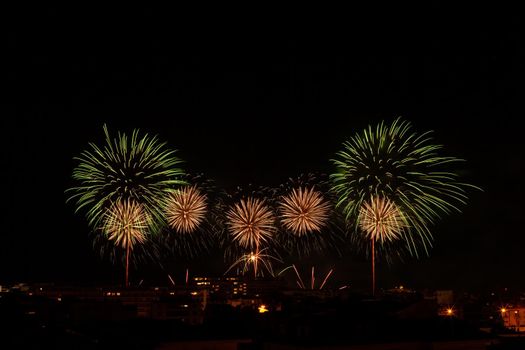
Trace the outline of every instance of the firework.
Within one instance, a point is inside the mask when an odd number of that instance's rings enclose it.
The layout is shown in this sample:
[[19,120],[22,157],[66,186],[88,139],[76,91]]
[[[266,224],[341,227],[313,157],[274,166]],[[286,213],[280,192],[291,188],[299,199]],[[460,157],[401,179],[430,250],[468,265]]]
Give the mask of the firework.
[[134,244],[143,243],[146,239],[148,226],[150,220],[148,215],[140,204],[132,200],[129,199],[125,200],[118,200],[111,205],[109,209],[105,212],[102,231],[107,235],[109,240],[113,241],[115,246],[120,246],[124,249],[128,248],[133,249]]
[[119,199],[110,206],[104,214],[102,231],[106,234],[109,240],[113,242],[115,246],[121,246],[126,252],[126,286],[128,286],[129,257],[131,252],[136,244],[140,244],[145,243],[150,219],[148,215],[140,204],[130,199],[121,200]]
[[358,224],[365,235],[369,239],[383,243],[386,241],[392,241],[399,239],[405,226],[405,221],[400,211],[394,203],[387,198],[383,198],[378,196],[373,196],[370,200],[363,202],[358,219]]
[[[282,274],[286,271],[290,269],[293,269],[295,273],[297,278],[296,282],[297,286],[301,289],[307,289],[294,263],[279,272],[278,275]],[[312,265],[311,270],[310,289],[315,289],[315,269]],[[319,290],[323,289],[323,288],[331,275],[333,273],[333,269],[330,269],[326,275],[325,276],[319,288]]]
[[336,205],[342,209],[348,222],[356,221],[366,208],[366,201],[373,197],[387,199],[394,211],[400,213],[394,216],[403,217],[404,227],[398,234],[406,244],[409,253],[417,257],[422,249],[427,253],[431,245],[432,237],[429,226],[442,216],[458,209],[458,204],[464,204],[467,198],[466,189],[473,186],[459,182],[457,174],[447,171],[446,167],[462,161],[458,158],[438,155],[443,146],[432,144],[431,132],[420,134],[412,132],[411,124],[398,118],[390,126],[382,122],[375,128],[369,127],[344,143],[344,149],[337,153],[337,159],[332,160],[338,170],[330,176],[333,182],[332,190],[339,196]]
[[226,214],[228,229],[233,241],[237,243],[244,248],[253,249],[257,249],[261,243],[265,243],[271,240],[275,230],[274,223],[275,219],[270,208],[266,206],[263,200],[250,197],[246,199],[242,199],[232,207]]
[[428,254],[432,239],[429,227],[443,214],[448,214],[454,210],[459,211],[457,204],[464,204],[467,198],[465,189],[471,185],[458,182],[458,175],[444,168],[461,160],[457,158],[438,155],[442,146],[433,144],[429,132],[419,134],[412,132],[410,123],[397,118],[390,126],[382,122],[375,128],[369,127],[344,143],[344,149],[337,154],[338,158],[333,161],[337,168],[337,172],[331,175],[333,182],[332,190],[339,196],[336,206],[342,208],[348,222],[357,221],[355,228],[362,230],[371,243],[372,279],[372,294],[375,294],[375,267],[376,239],[382,246],[399,238],[405,243],[409,253],[417,257],[421,248]]
[[203,221],[206,213],[207,205],[207,197],[199,191],[195,186],[188,186],[178,191],[170,194],[168,198],[165,210],[168,223],[170,227],[181,233],[190,233],[195,231]]
[[120,198],[127,198],[132,199],[142,204],[145,210],[155,216],[156,220],[151,220],[151,224],[159,224],[162,220],[162,200],[176,186],[184,183],[180,178],[184,173],[178,166],[182,161],[175,156],[175,151],[167,149],[156,137],[151,137],[146,134],[141,136],[138,130],[133,131],[130,137],[123,133],[118,133],[117,138],[111,138],[106,125],[104,125],[105,143],[101,148],[93,143],[89,144],[90,148],[82,152],[80,156],[74,158],[80,163],[73,171],[73,178],[79,185],[66,190],[71,194],[68,201],[74,201],[77,207],[76,211],[85,210],[88,222],[94,228],[99,226],[105,210],[114,201]]
[[310,232],[320,231],[326,224],[329,213],[329,205],[325,202],[321,193],[311,188],[300,188],[293,189],[291,193],[283,197],[279,207],[281,221],[283,226],[298,236],[302,236]]
[[330,190],[331,183],[325,174],[307,173],[294,178],[290,178],[276,190],[273,198],[275,199],[272,206],[276,208],[276,212],[278,217],[279,229],[276,239],[280,248],[299,257],[303,257],[318,253],[340,254],[340,250],[344,239],[344,231],[339,224],[342,220],[338,220],[339,212],[334,210],[335,196]]
[[383,244],[387,241],[391,242],[395,240],[399,239],[405,227],[405,221],[401,213],[394,203],[387,198],[376,196],[372,196],[370,200],[363,202],[358,219],[358,224],[365,235],[371,242],[372,282],[372,294],[375,294],[375,259],[376,251],[375,242],[378,241]]
[[225,231],[222,226],[225,210],[217,199],[217,189],[212,181],[201,174],[188,174],[183,177],[185,182],[191,185],[181,187],[168,195],[163,201],[163,211],[167,226],[162,230],[162,234],[158,235],[161,240],[161,255],[175,255],[179,258],[187,258],[192,259],[210,251],[217,239],[224,238],[221,234]]
[[[264,276],[264,270],[272,276],[274,276],[272,261],[282,262],[279,258],[271,255],[267,253],[267,248],[262,249],[262,250],[243,255],[232,264],[224,274],[226,274],[230,271],[236,267],[239,268],[240,272],[244,274],[249,271],[252,265],[255,278],[259,274]],[[258,269],[258,266],[262,266],[264,269]]]

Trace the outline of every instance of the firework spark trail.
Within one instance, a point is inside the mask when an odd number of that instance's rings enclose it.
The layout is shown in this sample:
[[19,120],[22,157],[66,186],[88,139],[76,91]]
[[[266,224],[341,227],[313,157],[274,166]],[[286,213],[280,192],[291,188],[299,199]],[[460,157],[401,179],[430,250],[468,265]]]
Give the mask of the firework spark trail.
[[201,193],[195,186],[187,186],[180,190],[169,194],[165,208],[166,218],[170,227],[182,233],[190,233],[195,231],[203,221],[207,210],[207,199],[205,195]]
[[298,282],[299,282],[301,283],[297,283],[302,287],[300,288],[306,289],[306,288],[303,281],[302,280],[300,274],[299,274],[295,265],[292,265],[296,274],[298,278]]
[[324,286],[331,274],[332,274],[333,270],[334,269],[330,269],[330,270],[327,274],[322,283],[319,289],[321,290]]
[[173,286],[175,286],[175,282],[171,276],[172,275],[168,274],[169,279]]
[[[286,271],[290,269],[293,269],[297,278],[296,283],[300,289],[306,289],[306,287],[294,263],[279,272],[278,275],[282,274]],[[315,269],[313,265],[311,268],[311,278],[310,289],[315,289]],[[329,278],[333,272],[333,269],[330,269],[323,280],[323,281],[319,289],[320,290],[324,287]]]
[[302,236],[309,232],[320,231],[326,224],[329,214],[330,205],[324,200],[322,194],[312,188],[309,189],[300,187],[291,191],[288,195],[282,197],[279,207],[281,222],[286,228],[298,236]]

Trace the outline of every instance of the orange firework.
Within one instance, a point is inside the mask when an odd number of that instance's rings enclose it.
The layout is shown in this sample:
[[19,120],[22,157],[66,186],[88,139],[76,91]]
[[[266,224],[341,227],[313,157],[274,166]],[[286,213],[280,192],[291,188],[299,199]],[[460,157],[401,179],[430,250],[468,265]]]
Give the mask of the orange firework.
[[150,224],[150,217],[141,204],[129,198],[125,200],[120,199],[113,203],[105,213],[103,219],[103,231],[116,246],[120,246],[126,250],[126,286],[128,286],[129,255],[135,244],[141,244],[146,241],[147,231]]
[[383,243],[386,241],[393,241],[400,238],[401,233],[406,226],[404,218],[401,212],[393,202],[386,198],[378,196],[372,196],[370,201],[364,201],[360,209],[358,220],[359,225],[364,233],[369,239]]
[[293,189],[291,193],[283,197],[279,206],[280,212],[280,218],[283,225],[288,229],[298,236],[304,235],[310,232],[319,231],[325,226],[329,215],[330,206],[325,202],[321,193],[312,188]]
[[360,209],[358,219],[358,223],[363,232],[371,241],[372,280],[372,293],[375,297],[375,243],[378,239],[382,244],[386,241],[393,241],[400,238],[402,232],[406,226],[405,223],[406,221],[401,212],[394,203],[385,197],[375,196],[371,196],[370,202],[364,201]]
[[207,200],[206,196],[199,191],[195,186],[188,186],[180,190],[170,194],[167,200],[165,212],[168,223],[172,228],[182,233],[189,233],[193,232],[197,229],[204,219],[206,212],[207,205],[206,200]]
[[270,209],[265,205],[264,201],[250,197],[246,199],[242,199],[231,208],[227,213],[228,227],[230,233],[234,241],[244,248],[258,249],[260,243],[269,241],[272,237],[275,230],[274,223],[274,217]]
[[136,243],[145,243],[147,233],[146,233],[149,223],[149,216],[144,210],[141,204],[129,199],[125,200],[119,199],[111,205],[109,209],[105,213],[103,230],[108,236],[109,240],[113,240],[115,245],[119,245],[123,248],[127,249],[127,247],[133,248]]

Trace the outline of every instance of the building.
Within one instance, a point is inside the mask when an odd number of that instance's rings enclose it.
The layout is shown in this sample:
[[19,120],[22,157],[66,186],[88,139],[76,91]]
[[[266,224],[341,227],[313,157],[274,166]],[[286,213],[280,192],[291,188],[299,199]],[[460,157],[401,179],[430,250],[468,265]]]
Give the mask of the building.
[[247,296],[248,292],[247,282],[239,277],[195,277],[193,278],[195,286],[199,290],[208,290],[211,298],[216,299],[226,299],[237,298]]
[[514,307],[503,308],[500,310],[504,326],[508,329],[518,332],[525,332],[525,306]]

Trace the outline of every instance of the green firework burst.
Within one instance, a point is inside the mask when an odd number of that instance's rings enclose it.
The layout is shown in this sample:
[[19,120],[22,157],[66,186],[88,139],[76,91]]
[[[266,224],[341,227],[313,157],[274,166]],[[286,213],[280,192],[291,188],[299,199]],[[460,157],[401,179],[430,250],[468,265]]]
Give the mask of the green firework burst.
[[460,211],[459,207],[467,201],[466,189],[473,186],[459,181],[459,176],[447,169],[463,160],[458,158],[440,155],[443,146],[432,143],[431,131],[419,134],[412,131],[411,123],[398,118],[389,125],[381,122],[374,128],[370,126],[344,143],[343,148],[332,161],[337,169],[331,176],[333,190],[338,196],[336,206],[342,209],[347,222],[354,222],[355,229],[359,229],[359,213],[366,203],[377,197],[389,199],[401,211],[405,227],[400,233],[400,238],[406,245],[410,254],[417,257],[421,248],[428,254],[433,238],[429,227],[444,214],[449,214],[453,211]]
[[179,166],[182,161],[174,155],[176,151],[167,148],[166,143],[160,142],[156,136],[151,137],[147,134],[141,135],[139,130],[134,130],[129,138],[125,133],[118,133],[116,139],[110,136],[107,126],[104,124],[105,144],[101,147],[93,143],[89,143],[90,147],[75,158],[79,163],[74,169],[72,176],[78,185],[67,190],[70,195],[67,201],[74,201],[76,205],[76,212],[85,211],[89,225],[95,230],[101,227],[104,214],[108,207],[117,200],[133,200],[142,205],[145,211],[153,217],[151,226],[152,230],[157,231],[163,222],[162,203],[163,198],[177,186],[185,183],[180,177],[185,174]]

